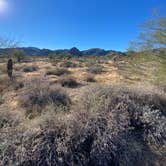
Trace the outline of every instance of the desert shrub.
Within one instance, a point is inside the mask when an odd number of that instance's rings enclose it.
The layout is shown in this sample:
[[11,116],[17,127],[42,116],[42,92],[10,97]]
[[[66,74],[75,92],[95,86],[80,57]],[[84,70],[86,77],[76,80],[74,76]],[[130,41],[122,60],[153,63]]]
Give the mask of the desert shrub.
[[[140,88],[130,88],[123,86],[100,86],[96,85],[94,86],[84,87],[78,98],[78,102],[73,106],[73,110],[68,114],[56,114],[53,112],[47,112],[41,116],[39,124],[41,130],[31,129],[24,132],[22,136],[22,153],[18,153],[20,147],[18,143],[19,136],[17,137],[17,141],[13,141],[6,149],[12,149],[13,156],[10,156],[11,153],[5,153],[6,157],[11,158],[14,156],[19,158],[21,154],[22,160],[18,160],[19,165],[58,165],[103,166],[101,165],[108,166],[112,165],[117,166],[164,165],[166,161],[165,156],[166,148],[166,139],[165,135],[166,131],[166,119],[163,113],[165,107],[166,99],[164,95],[157,90],[147,90]],[[14,138],[20,132],[12,133]],[[37,127],[38,129],[39,127],[33,125],[33,128]]]
[[65,61],[61,63],[60,66],[61,67],[70,68],[74,68],[79,66],[77,64],[70,61]]
[[62,87],[74,88],[78,86],[79,85],[77,81],[72,77],[70,76],[66,76],[68,77],[63,77],[59,78],[58,83],[60,83]]
[[13,80],[10,80],[7,76],[3,76],[1,77],[0,78],[0,92],[1,94],[5,94],[5,92],[9,91],[16,90],[20,89],[24,87],[24,83],[21,81],[17,81],[17,79],[14,75]]
[[90,67],[86,70],[89,72],[93,74],[102,74],[100,73],[104,72],[102,67],[98,65],[95,65]]
[[70,71],[66,70],[68,69],[62,68],[57,68],[54,70],[50,70],[46,72],[46,75],[57,75],[58,76],[70,74]]
[[5,111],[0,112],[0,130],[4,128],[11,127],[16,127],[20,122],[20,118],[19,117],[8,110],[7,109],[5,113]]
[[6,76],[2,76],[4,77],[0,77],[0,93],[4,94],[5,92],[13,90],[17,90],[23,88],[24,87],[24,83],[21,81],[17,81],[17,78],[15,77],[13,77],[13,80],[11,80]]
[[89,73],[90,74],[86,74],[84,80],[87,82],[96,82],[94,75]]
[[1,76],[0,79],[0,92],[3,92],[8,86],[8,84],[9,80],[7,76]]
[[20,81],[15,81],[17,80],[13,81],[12,86],[14,90],[18,90],[23,88],[24,87],[24,83]]
[[28,66],[23,68],[23,72],[29,73],[27,72],[33,72],[38,70],[38,67],[36,66]]
[[[159,153],[163,158],[164,152],[162,151],[157,151],[155,155],[153,151],[154,150],[150,150],[153,146],[162,147],[164,148],[166,144],[165,139],[166,122],[164,122],[166,119],[164,114],[166,99],[162,94],[158,93],[157,94],[152,91],[142,91],[133,89],[129,89],[125,87],[103,87],[96,87],[87,89],[85,94],[81,98],[81,102],[78,110],[83,110],[84,114],[87,119],[86,124],[92,125],[93,131],[97,131],[96,135],[98,136],[94,137],[95,141],[91,147],[93,147],[90,154],[91,156],[90,158],[94,165],[100,165],[99,161],[104,165],[108,165],[111,163],[114,165],[133,165],[134,163],[138,163],[135,165],[149,165],[154,164],[155,160],[159,162],[159,156],[156,154]],[[98,142],[97,147],[95,147],[95,142]],[[152,155],[154,157],[152,161],[151,159]],[[86,117],[86,112],[89,114]],[[88,119],[89,116],[93,119]],[[134,149],[131,147],[135,147]],[[104,154],[104,156],[100,154]]]
[[18,49],[14,50],[13,55],[17,60],[18,63],[19,61],[19,63],[23,60],[25,56],[25,52],[22,50],[16,50]]
[[0,65],[0,72],[3,74],[7,72],[6,67],[5,65]]
[[39,115],[43,112],[45,111],[46,107],[52,104],[53,105],[54,105],[55,110],[59,107],[63,107],[63,109],[64,111],[69,109],[70,101],[69,97],[68,96],[62,88],[58,86],[50,87],[49,84],[45,83],[43,83],[39,80],[33,80],[30,84],[27,93],[22,96],[20,100],[21,106],[26,109],[26,115],[34,117],[33,116]]
[[23,71],[23,69],[27,67],[25,64],[17,63],[19,64],[15,64],[14,66],[14,70],[17,71]]

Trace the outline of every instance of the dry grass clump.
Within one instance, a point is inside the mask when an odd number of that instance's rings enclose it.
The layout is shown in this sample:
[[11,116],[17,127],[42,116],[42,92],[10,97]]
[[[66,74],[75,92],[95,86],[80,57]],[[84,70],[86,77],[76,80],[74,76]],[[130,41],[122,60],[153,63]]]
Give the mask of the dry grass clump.
[[65,76],[60,78],[59,77],[58,83],[61,84],[62,87],[74,88],[78,87],[79,83],[75,80],[76,79],[70,76]]
[[63,61],[60,65],[60,67],[69,68],[75,68],[79,66],[75,63],[70,61]]
[[[20,123],[20,121],[18,117],[11,113],[4,113],[3,116],[1,112],[0,115],[0,152],[0,164],[4,166],[7,165],[14,165],[20,161],[21,153],[22,149],[18,147],[21,145],[23,136],[23,131],[17,128]],[[10,110],[4,110],[8,112]]]
[[0,74],[2,74],[7,73],[6,66],[4,64],[0,64]]
[[33,117],[37,115],[39,115],[46,110],[46,107],[50,105],[53,105],[55,110],[59,108],[59,107],[63,107],[64,112],[65,111],[69,109],[70,104],[70,100],[68,96],[64,90],[60,87],[58,86],[50,87],[48,83],[43,82],[43,83],[39,80],[33,80],[30,84],[27,92],[21,97],[20,102],[22,107],[26,109],[26,115]]
[[85,76],[84,81],[89,82],[96,82],[95,77],[93,74],[87,73]]
[[13,81],[12,85],[14,90],[18,90],[23,88],[24,86],[24,82],[20,81]]
[[1,95],[6,93],[7,92],[15,90],[16,91],[23,88],[24,86],[24,82],[22,80],[18,80],[18,78],[14,76],[12,80],[9,80],[11,79],[7,77],[9,76],[4,76],[6,75],[0,77],[0,91]]
[[18,116],[8,110],[3,110],[5,111],[0,112],[0,130],[5,128],[12,127],[16,127],[20,122],[20,120]]
[[17,81],[17,78],[15,77],[13,77],[13,80],[11,80],[7,77],[9,76],[4,76],[0,77],[0,91],[2,94],[6,92],[7,91],[18,90],[24,87],[24,83],[21,81]]
[[103,67],[99,65],[95,65],[90,67],[86,70],[89,72],[93,74],[100,74],[104,72]]
[[47,71],[46,74],[47,75],[57,75],[58,76],[70,74],[70,71],[64,68],[55,68],[57,69]]
[[30,73],[28,72],[33,72],[38,70],[38,67],[36,66],[27,66],[23,68],[23,72]]
[[4,88],[5,90],[8,86],[9,78],[6,76],[0,76],[0,92],[4,91]]

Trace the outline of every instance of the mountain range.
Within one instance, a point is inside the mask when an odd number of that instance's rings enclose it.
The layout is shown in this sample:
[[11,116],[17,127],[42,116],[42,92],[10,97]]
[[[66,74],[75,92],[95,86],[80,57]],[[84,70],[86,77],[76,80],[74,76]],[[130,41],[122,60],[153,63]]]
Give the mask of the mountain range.
[[[114,54],[119,55],[125,55],[125,53],[118,51],[111,50],[107,50],[99,48],[94,48],[86,50],[80,51],[78,48],[74,47],[70,49],[59,49],[55,50],[45,49],[41,49],[34,47],[20,47],[15,49],[22,50],[23,50],[26,55],[37,56],[42,56],[55,55],[68,54],[76,56],[99,56],[116,55]],[[7,53],[11,51],[11,48],[6,48],[8,49],[0,49],[0,53],[1,55]]]

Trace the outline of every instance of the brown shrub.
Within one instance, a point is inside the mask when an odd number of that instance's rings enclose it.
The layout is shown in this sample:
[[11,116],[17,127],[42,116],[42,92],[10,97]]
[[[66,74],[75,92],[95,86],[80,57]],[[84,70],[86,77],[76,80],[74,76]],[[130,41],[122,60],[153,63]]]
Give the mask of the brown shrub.
[[47,106],[51,104],[53,104],[55,109],[59,107],[63,107],[64,109],[64,111],[69,109],[70,101],[69,97],[68,96],[62,88],[58,86],[50,87],[49,84],[43,82],[43,83],[39,80],[33,80],[30,84],[27,93],[22,96],[20,100],[21,106],[26,109],[26,115],[29,115],[30,113],[30,116],[39,115],[43,112],[44,112]]
[[66,70],[68,69],[62,68],[57,68],[54,70],[50,70],[46,72],[46,75],[57,75],[58,76],[70,74],[70,71]]
[[78,86],[79,84],[73,77],[69,76],[65,77],[66,76],[59,78],[58,83],[60,83],[62,87],[74,88]]
[[[21,154],[18,153],[19,149],[18,139],[5,149],[11,149],[13,153],[18,159],[21,155],[22,159],[18,161],[20,165],[47,165],[82,165],[87,166],[91,165],[100,166],[107,166],[112,165],[116,166],[151,165],[164,165],[166,160],[165,158],[166,146],[166,118],[164,114],[166,99],[164,95],[157,90],[140,90],[141,88],[136,89],[118,86],[100,86],[94,86],[84,87],[83,91],[80,95],[77,103],[73,106],[73,110],[68,114],[56,114],[53,112],[48,112],[41,116],[40,129],[37,131],[32,129],[25,132],[22,137],[22,148],[24,149]],[[9,159],[11,158],[9,150],[5,154]]]
[[90,67],[86,70],[89,72],[93,74],[100,74],[104,72],[103,69],[103,67],[98,65],[95,65]]
[[4,64],[0,64],[0,73],[4,73],[2,74],[7,73],[7,70],[5,65]]
[[20,122],[20,118],[19,117],[8,110],[6,110],[1,112],[0,113],[0,130],[8,127],[16,127]]
[[65,61],[61,63],[60,66],[60,67],[69,68],[75,68],[79,66],[77,64],[70,61]]
[[36,66],[27,66],[23,68],[23,72],[29,73],[27,72],[33,72],[38,70],[38,67]]
[[86,74],[84,80],[87,82],[96,82],[94,75],[89,73],[90,74]]

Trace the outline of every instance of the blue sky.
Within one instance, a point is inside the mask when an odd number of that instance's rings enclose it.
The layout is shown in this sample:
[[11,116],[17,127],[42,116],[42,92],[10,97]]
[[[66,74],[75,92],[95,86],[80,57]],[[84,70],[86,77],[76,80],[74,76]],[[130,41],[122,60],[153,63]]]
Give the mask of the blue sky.
[[[0,36],[5,36],[19,40],[22,44],[22,46],[33,46],[41,48],[48,48],[52,49],[77,47],[82,50],[89,48],[103,48],[124,51],[128,46],[129,42],[137,37],[140,31],[139,25],[146,19],[150,17],[153,8],[160,7],[164,12],[166,5],[166,0],[0,0],[1,1],[6,1],[8,6],[6,10],[0,11]],[[2,10],[1,6],[0,10]]]

